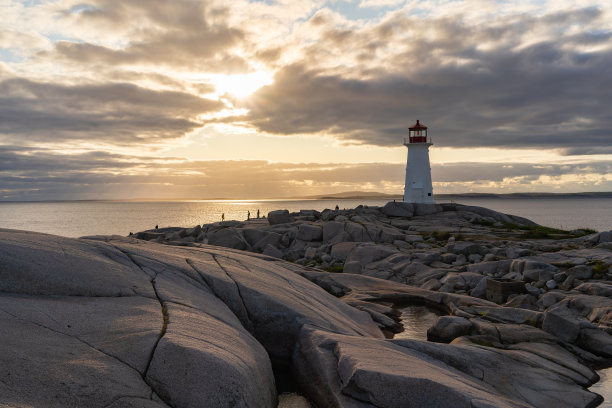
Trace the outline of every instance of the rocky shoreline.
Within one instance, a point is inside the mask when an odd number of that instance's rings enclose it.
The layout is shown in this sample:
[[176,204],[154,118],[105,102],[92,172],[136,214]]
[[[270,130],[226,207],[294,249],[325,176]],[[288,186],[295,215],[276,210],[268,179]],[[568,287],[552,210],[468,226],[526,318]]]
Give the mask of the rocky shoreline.
[[[94,406],[107,407],[276,406],[278,392],[298,389],[316,407],[594,407],[603,399],[586,389],[599,379],[592,367],[611,364],[612,350],[612,232],[562,231],[539,226],[529,220],[483,208],[456,204],[418,205],[390,202],[386,206],[340,210],[273,211],[266,218],[243,221],[228,221],[189,228],[165,228],[140,232],[128,237],[86,237],[75,239],[0,229],[0,266],[2,343],[7,345],[0,355],[6,369],[0,376],[0,395],[9,406]],[[393,304],[426,304],[445,312],[428,331],[429,342],[391,338],[401,328]]]

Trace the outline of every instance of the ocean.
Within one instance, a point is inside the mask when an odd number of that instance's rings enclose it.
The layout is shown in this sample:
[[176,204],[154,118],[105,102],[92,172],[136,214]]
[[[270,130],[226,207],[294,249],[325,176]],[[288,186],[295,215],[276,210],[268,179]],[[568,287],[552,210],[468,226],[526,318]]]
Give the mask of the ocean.
[[[226,220],[245,220],[249,210],[252,218],[256,216],[259,209],[261,217],[273,210],[282,209],[297,211],[304,209],[322,210],[326,208],[332,209],[337,205],[341,208],[353,208],[361,204],[369,206],[383,206],[389,199],[328,199],[324,200],[214,200],[157,202],[93,201],[37,202],[0,202],[0,228],[27,230],[72,237],[91,235],[123,235],[152,228],[169,226],[192,227],[196,225],[220,221],[223,213]],[[460,198],[452,200],[456,203],[486,207],[498,211],[525,217],[545,226],[566,229],[589,228],[600,231],[612,230],[612,198],[561,197],[557,198]],[[440,202],[450,202],[451,200],[440,200]]]

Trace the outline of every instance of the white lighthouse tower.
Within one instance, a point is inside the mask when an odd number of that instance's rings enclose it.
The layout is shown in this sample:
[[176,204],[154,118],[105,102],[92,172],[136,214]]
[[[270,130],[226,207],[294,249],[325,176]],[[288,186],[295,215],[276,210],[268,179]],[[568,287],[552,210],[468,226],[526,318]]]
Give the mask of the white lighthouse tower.
[[433,144],[427,135],[427,127],[422,125],[418,119],[416,124],[409,128],[409,137],[404,139],[404,144],[408,149],[405,184],[405,188],[403,201],[409,203],[422,203],[435,204],[433,193],[429,155],[429,147]]

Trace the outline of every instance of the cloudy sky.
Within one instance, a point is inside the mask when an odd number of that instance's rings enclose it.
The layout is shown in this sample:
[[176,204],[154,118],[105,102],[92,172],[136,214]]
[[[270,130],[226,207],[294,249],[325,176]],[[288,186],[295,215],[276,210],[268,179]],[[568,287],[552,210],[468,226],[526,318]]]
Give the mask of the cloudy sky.
[[148,198],[179,199],[286,197],[359,190],[402,194],[406,150],[401,141],[417,118],[427,125],[434,144],[430,152],[435,193],[544,191],[553,192],[612,191],[612,3],[608,0],[161,0],[0,0],[0,200]]

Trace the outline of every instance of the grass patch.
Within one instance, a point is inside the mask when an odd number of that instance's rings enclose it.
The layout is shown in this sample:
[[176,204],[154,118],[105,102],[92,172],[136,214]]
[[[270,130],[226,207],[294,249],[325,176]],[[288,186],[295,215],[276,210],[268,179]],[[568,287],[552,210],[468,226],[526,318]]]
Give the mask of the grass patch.
[[344,268],[344,266],[332,266],[324,269],[326,270],[326,271],[334,273],[342,273]]
[[575,238],[596,233],[597,231],[587,228],[583,228],[572,231],[543,226],[523,225],[505,222],[502,227],[509,231],[524,231],[520,238],[537,239],[558,239]]
[[450,232],[434,231],[433,231],[431,235],[433,238],[439,241],[447,241],[450,237]]
[[606,263],[601,260],[594,260],[596,261],[589,262],[588,265],[590,265],[593,271],[594,275],[597,275],[602,276],[607,273],[610,269],[610,265]]
[[493,227],[495,223],[492,221],[485,219],[481,218],[473,221],[471,223],[475,225],[485,226],[489,227]]
[[572,235],[569,231],[553,228],[541,226],[536,226],[526,230],[521,235],[522,238],[535,239],[541,239],[556,238],[558,239],[571,237]]

